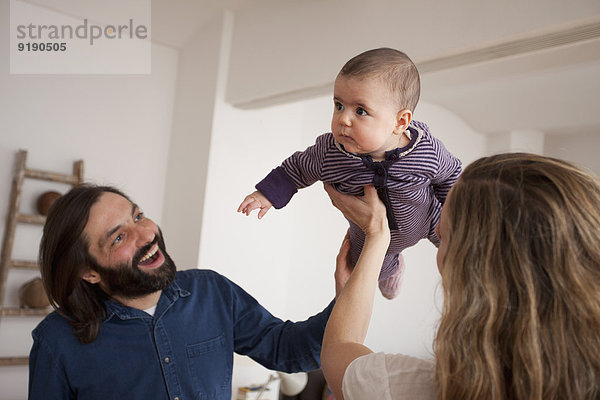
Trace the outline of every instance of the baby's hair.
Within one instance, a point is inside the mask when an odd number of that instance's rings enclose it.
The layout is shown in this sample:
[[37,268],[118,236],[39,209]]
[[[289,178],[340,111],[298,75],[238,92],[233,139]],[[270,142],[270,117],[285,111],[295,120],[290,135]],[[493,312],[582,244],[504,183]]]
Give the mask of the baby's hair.
[[388,83],[391,92],[397,100],[400,109],[407,109],[414,111],[420,96],[420,79],[418,71],[416,67],[409,57],[404,52],[389,48],[379,48],[366,51],[352,58],[344,65],[339,73],[339,76],[360,78],[359,79],[376,77],[382,79]]

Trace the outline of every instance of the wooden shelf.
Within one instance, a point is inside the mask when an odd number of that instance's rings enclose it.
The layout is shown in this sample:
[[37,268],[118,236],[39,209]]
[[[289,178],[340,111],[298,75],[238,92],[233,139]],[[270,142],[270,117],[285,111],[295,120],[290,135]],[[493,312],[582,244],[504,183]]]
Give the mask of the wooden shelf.
[[[40,271],[37,261],[19,260],[12,259],[12,253],[17,223],[44,225],[46,221],[46,215],[19,213],[24,180],[27,178],[62,183],[73,186],[83,183],[83,160],[73,162],[73,174],[58,173],[26,168],[27,150],[19,150],[16,155],[9,199],[9,209],[4,228],[4,233],[0,255],[0,317],[43,317],[53,311],[52,307],[40,309],[13,307],[3,307],[6,290],[6,284],[9,270],[17,268]],[[5,356],[0,358],[0,366],[28,365],[28,357]]]
[[11,268],[27,269],[40,271],[39,270],[39,266],[37,262],[37,261],[14,260],[13,260],[11,260],[9,266]]
[[10,307],[4,307],[0,309],[0,315],[5,316],[44,316],[48,314],[54,310],[50,307],[41,309],[28,308]]
[[0,366],[15,366],[28,365],[28,356],[24,356],[20,357],[0,357]]
[[35,224],[44,225],[47,218],[43,215],[35,214],[23,214],[19,213],[18,215],[17,213],[17,222],[27,223],[31,224]]
[[25,169],[25,177],[36,179],[63,183],[72,185],[76,185],[81,182],[80,177],[74,175],[62,174],[58,173],[29,169]]

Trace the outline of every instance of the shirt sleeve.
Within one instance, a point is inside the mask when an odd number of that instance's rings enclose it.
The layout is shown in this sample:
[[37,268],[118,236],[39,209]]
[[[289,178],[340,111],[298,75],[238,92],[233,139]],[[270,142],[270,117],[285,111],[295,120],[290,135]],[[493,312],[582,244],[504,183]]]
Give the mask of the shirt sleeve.
[[59,366],[56,358],[45,344],[34,336],[34,343],[30,352],[29,361],[29,391],[28,400],[62,400],[75,398],[68,383],[64,369]]
[[450,153],[445,147],[442,142],[435,138],[431,137],[433,147],[438,159],[438,170],[431,182],[434,190],[434,194],[441,204],[444,204],[446,198],[450,190],[458,179],[462,171],[461,161]]
[[388,400],[396,399],[411,400],[435,400],[434,373],[434,362],[429,360],[423,360],[408,356],[379,353],[373,353],[358,358],[351,362],[344,374],[342,385],[342,391],[346,400],[356,400],[370,398]]
[[267,368],[284,372],[308,371],[320,368],[320,354],[323,335],[327,321],[333,307],[333,301],[321,312],[301,322],[284,321],[275,317],[263,307],[251,296],[233,282],[229,281],[234,299],[233,303],[234,311],[234,350],[239,354],[246,355]]
[[274,169],[261,181],[256,185],[256,189],[265,195],[271,202],[276,209],[282,208],[289,202],[298,189],[304,188],[309,186],[321,179],[321,172],[325,156],[328,146],[328,139],[331,134],[325,134],[318,137],[314,145],[310,146],[305,151],[297,151],[284,161],[281,166]]

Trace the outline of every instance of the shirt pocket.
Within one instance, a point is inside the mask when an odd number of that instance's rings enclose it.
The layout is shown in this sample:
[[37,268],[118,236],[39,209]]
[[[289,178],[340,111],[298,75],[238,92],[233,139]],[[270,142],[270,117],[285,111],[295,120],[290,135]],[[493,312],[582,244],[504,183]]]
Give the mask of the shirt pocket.
[[227,349],[225,337],[222,333],[221,335],[195,344],[187,345],[186,348],[189,368],[199,399],[212,399],[221,398],[224,392],[229,390],[231,384],[233,351]]

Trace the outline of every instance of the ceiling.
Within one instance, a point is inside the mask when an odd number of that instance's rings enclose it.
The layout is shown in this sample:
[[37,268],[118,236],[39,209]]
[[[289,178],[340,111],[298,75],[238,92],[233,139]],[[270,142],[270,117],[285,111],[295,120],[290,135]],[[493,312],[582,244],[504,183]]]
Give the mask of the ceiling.
[[577,133],[584,134],[600,134],[600,38],[592,38],[571,43],[509,56],[426,72],[422,73],[422,98],[443,106],[460,116],[479,132],[490,134],[503,133],[513,130],[532,129],[552,135]]
[[[523,45],[511,54],[504,43],[464,54],[441,55],[438,60],[414,60],[422,72],[422,99],[440,105],[461,116],[477,131],[489,134],[505,132],[515,129],[535,129],[550,134],[581,133],[600,134],[600,21],[592,20],[593,34],[587,36],[570,32],[556,33],[560,39],[548,46],[546,34],[532,39],[547,44],[537,48],[525,40],[516,45]],[[264,4],[265,0],[151,0],[152,24],[152,41],[174,48],[181,48],[203,25],[217,17],[224,9],[239,10]],[[120,7],[107,7],[99,13],[97,0],[24,0],[71,15],[89,15],[91,10],[98,19],[113,19],[124,11]],[[305,96],[314,96],[314,92],[307,91]],[[279,100],[286,99],[286,94],[282,93]],[[123,5],[122,0],[103,0],[116,1]]]
[[202,26],[217,16],[225,9],[232,10],[239,10],[253,5],[261,0],[152,0],[152,31],[153,41],[172,47],[178,48],[183,46],[190,37]]

